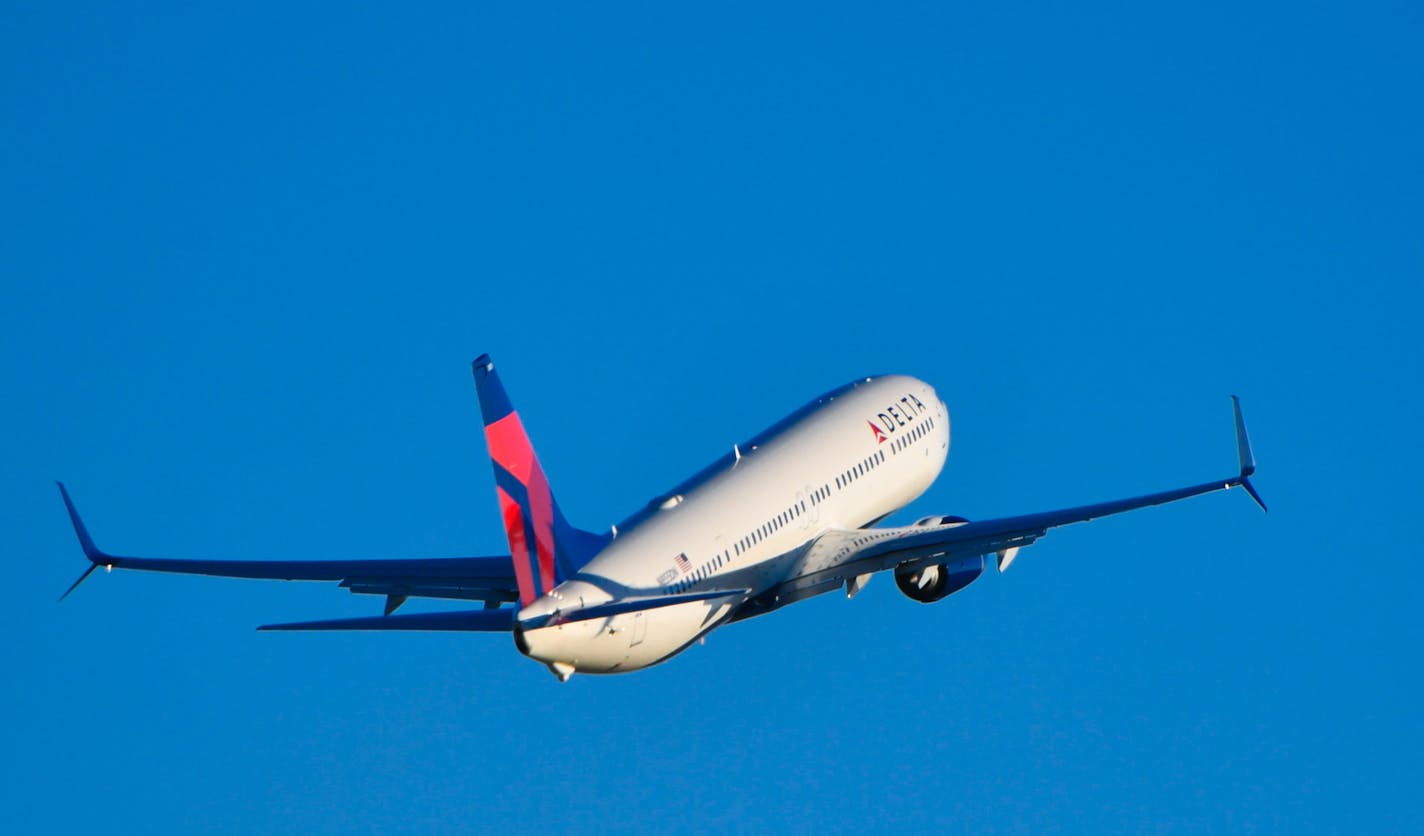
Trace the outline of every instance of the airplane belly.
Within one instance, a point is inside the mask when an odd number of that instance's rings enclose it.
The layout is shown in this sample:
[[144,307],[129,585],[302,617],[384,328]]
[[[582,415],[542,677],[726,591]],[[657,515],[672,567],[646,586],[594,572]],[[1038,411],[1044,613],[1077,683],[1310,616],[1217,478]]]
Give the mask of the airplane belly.
[[699,601],[614,616],[604,619],[574,622],[528,630],[516,631],[516,644],[520,651],[531,658],[549,665],[571,666],[578,673],[616,673],[637,670],[660,662],[679,652],[730,614],[733,605],[723,602],[708,603]]

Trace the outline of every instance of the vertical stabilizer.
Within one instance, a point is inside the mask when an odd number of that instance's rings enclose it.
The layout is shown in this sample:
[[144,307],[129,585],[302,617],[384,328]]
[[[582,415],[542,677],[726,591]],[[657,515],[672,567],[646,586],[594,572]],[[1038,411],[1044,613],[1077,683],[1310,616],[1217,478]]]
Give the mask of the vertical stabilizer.
[[482,355],[473,362],[472,367],[484,423],[484,431],[492,463],[501,514],[511,551],[522,606],[527,605],[571,576],[607,544],[607,537],[573,528],[565,519],[553,497],[549,484],[518,415],[515,411],[488,355]]

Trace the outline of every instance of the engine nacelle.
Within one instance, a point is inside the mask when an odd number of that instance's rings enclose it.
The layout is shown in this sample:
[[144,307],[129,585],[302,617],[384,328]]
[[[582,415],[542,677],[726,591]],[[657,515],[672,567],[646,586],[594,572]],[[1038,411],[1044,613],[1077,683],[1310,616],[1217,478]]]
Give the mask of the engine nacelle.
[[950,515],[942,516],[928,516],[918,520],[913,524],[916,526],[937,526],[958,525],[967,524],[969,520],[962,517]]
[[894,570],[895,583],[902,593],[911,599],[923,603],[936,602],[964,588],[977,579],[984,569],[984,555],[959,560],[949,564],[901,565]]

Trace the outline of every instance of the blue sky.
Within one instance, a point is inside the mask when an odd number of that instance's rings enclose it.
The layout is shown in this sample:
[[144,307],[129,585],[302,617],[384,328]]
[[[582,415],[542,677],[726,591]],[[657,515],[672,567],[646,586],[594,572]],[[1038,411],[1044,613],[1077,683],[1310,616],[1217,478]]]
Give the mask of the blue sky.
[[[421,832],[571,823],[580,828],[1014,831],[1419,829],[1418,549],[1420,380],[1421,20],[1417,4],[1208,5],[1169,10],[1072,4],[941,7],[503,8],[257,5],[228,10],[14,5],[0,39],[1,513],[12,588],[0,619],[8,726],[0,793],[15,831]],[[467,363],[492,352],[569,516],[590,528],[607,525],[820,391],[866,373],[905,371],[935,384],[953,412],[954,440],[944,476],[898,520],[936,512],[983,518],[1103,499],[1229,475],[1234,466],[1228,393],[1240,393],[1254,434],[1269,517],[1236,492],[1054,532],[996,575],[933,607],[907,601],[882,576],[852,603],[832,595],[720,632],[671,663],[633,676],[557,681],[498,636],[255,634],[257,623],[375,613],[380,603],[330,587],[120,574],[96,576],[61,606],[53,600],[84,566],[51,480],[66,479],[101,545],[119,553],[288,558],[481,554],[504,550]]]

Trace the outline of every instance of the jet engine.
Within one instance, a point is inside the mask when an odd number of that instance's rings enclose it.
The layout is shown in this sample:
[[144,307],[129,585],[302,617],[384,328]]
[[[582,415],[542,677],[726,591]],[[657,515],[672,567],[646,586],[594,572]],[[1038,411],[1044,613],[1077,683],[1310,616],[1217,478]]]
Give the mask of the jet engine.
[[894,570],[895,583],[902,593],[911,599],[923,603],[934,603],[972,583],[982,573],[984,566],[984,555],[959,560],[949,564],[903,564]]
[[969,522],[969,520],[960,516],[947,515],[943,516],[928,516],[918,520],[913,524],[916,526],[930,526],[961,525]]

